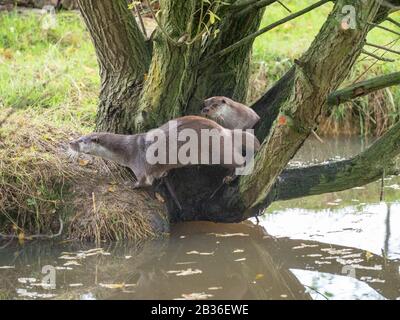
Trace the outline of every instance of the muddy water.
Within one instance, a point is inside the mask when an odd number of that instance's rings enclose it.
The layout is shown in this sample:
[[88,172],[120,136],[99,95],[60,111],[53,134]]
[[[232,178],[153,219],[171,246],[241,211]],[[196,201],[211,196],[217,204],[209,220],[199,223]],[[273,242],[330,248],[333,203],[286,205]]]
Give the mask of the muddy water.
[[[255,220],[240,224],[224,225],[205,223],[189,223],[175,226],[169,239],[136,243],[102,244],[100,249],[92,244],[49,242],[35,242],[23,245],[11,244],[0,250],[0,299],[212,299],[400,299],[400,178],[386,177],[385,182],[384,202],[380,202],[380,183],[339,193],[311,197],[290,201],[275,203],[260,220],[258,226]],[[365,146],[357,139],[338,139],[327,141],[322,145],[315,141],[308,141],[294,161],[293,165],[325,161],[331,158],[349,157],[359,152]]]

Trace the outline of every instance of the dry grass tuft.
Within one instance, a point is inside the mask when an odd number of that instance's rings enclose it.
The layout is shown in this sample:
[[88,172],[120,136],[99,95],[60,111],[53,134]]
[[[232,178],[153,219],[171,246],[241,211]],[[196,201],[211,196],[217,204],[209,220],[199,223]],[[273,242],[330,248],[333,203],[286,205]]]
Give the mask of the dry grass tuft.
[[[0,232],[7,234],[18,234],[23,237],[34,234],[46,234],[57,233],[59,226],[59,216],[64,222],[64,236],[84,240],[110,240],[152,238],[167,230],[167,224],[163,205],[144,192],[133,191],[127,184],[130,178],[113,164],[89,157],[73,159],[68,156],[66,142],[78,136],[74,128],[52,126],[49,120],[33,111],[24,111],[11,114],[0,128]],[[0,109],[0,122],[6,117],[8,110]]]

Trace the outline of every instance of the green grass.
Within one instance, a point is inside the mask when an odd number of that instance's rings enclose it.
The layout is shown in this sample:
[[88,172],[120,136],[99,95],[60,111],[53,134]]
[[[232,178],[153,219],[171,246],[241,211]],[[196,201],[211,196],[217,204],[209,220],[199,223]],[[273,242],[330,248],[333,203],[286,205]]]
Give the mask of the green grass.
[[92,126],[96,109],[99,83],[96,57],[89,37],[79,16],[74,13],[58,13],[55,27],[47,30],[43,27],[43,17],[34,13],[20,15],[16,13],[1,13],[0,20],[0,105],[7,107],[12,106],[19,109],[33,108],[41,112],[48,113],[52,121],[61,125],[64,121],[72,122],[84,126]]
[[[67,122],[89,129],[93,127],[98,98],[99,84],[98,68],[95,53],[89,36],[79,15],[73,12],[62,12],[58,14],[55,28],[45,29],[43,16],[33,13],[20,14],[2,12],[0,16],[0,106],[24,109],[29,108],[48,115],[49,119],[57,126]],[[292,65],[294,59],[300,56],[309,46],[331,10],[332,3],[327,4],[307,14],[278,27],[256,39],[253,54],[254,77],[259,77],[260,64],[264,73],[263,79],[252,86],[249,100],[255,100]],[[345,105],[337,107],[328,115],[331,122],[338,123],[351,122],[350,127],[362,127],[365,132],[375,126],[367,123],[370,118],[378,118],[377,113],[382,112],[389,120],[387,127],[399,118],[400,87],[392,87],[385,97],[373,99],[367,98],[360,100],[360,110],[355,110],[353,106]],[[377,63],[365,75],[364,72],[374,61],[364,56],[359,59],[349,78],[343,85],[348,85],[359,77],[366,78],[399,70],[400,61],[396,55],[387,53],[387,57],[398,59],[395,63]],[[262,27],[289,15],[280,4],[276,3],[268,7],[262,21]],[[394,40],[397,36],[381,30],[375,30],[370,33],[368,42],[384,45]],[[285,4],[294,12],[299,10],[315,2],[314,0],[285,0]],[[393,48],[400,51],[400,40]],[[397,29],[389,23],[384,24],[389,28]],[[400,18],[400,14],[395,14],[393,18]],[[382,105],[376,104],[382,100]]]

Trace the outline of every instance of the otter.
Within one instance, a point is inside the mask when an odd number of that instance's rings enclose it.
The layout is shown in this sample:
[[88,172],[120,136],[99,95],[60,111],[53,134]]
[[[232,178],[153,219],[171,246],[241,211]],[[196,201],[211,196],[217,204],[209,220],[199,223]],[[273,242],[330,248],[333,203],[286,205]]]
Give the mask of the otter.
[[229,98],[221,96],[216,96],[205,100],[203,109],[201,110],[201,114],[215,121],[225,128],[232,129],[249,129],[253,128],[256,123],[261,119],[256,112],[247,106],[238,102],[234,101]]
[[[190,165],[207,164],[219,164],[233,171],[238,168],[242,168],[248,159],[242,153],[243,148],[253,154],[259,149],[260,143],[254,135],[246,131],[226,129],[210,119],[198,116],[184,116],[170,121],[158,128],[145,133],[129,135],[106,133],[92,133],[70,142],[70,148],[73,152],[89,154],[113,161],[132,170],[136,177],[136,181],[133,187],[137,188],[151,186],[155,179],[165,177],[169,170]],[[203,134],[204,130],[211,133],[211,141],[215,136],[221,139],[216,143],[210,143],[210,136]],[[190,160],[187,156],[188,146],[187,137],[190,141]],[[169,160],[165,162],[156,162],[164,156]],[[208,142],[208,149],[203,150],[203,144]],[[230,153],[230,157],[225,157],[225,149]],[[232,142],[238,138],[241,144]],[[208,151],[208,157],[204,156],[204,151]],[[157,151],[155,146],[162,146]],[[166,149],[161,148],[164,144]],[[192,139],[193,133],[196,137]],[[182,149],[187,152],[182,153]],[[232,140],[231,144],[227,143]]]

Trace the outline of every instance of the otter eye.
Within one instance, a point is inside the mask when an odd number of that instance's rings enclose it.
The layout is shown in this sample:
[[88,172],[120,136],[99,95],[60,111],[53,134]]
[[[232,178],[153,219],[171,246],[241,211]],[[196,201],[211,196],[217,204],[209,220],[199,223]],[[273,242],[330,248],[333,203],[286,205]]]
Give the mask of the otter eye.
[[222,99],[222,103],[225,104],[226,104],[226,100],[224,99]]
[[91,140],[92,142],[97,143],[99,142],[99,138],[97,137],[93,137]]

